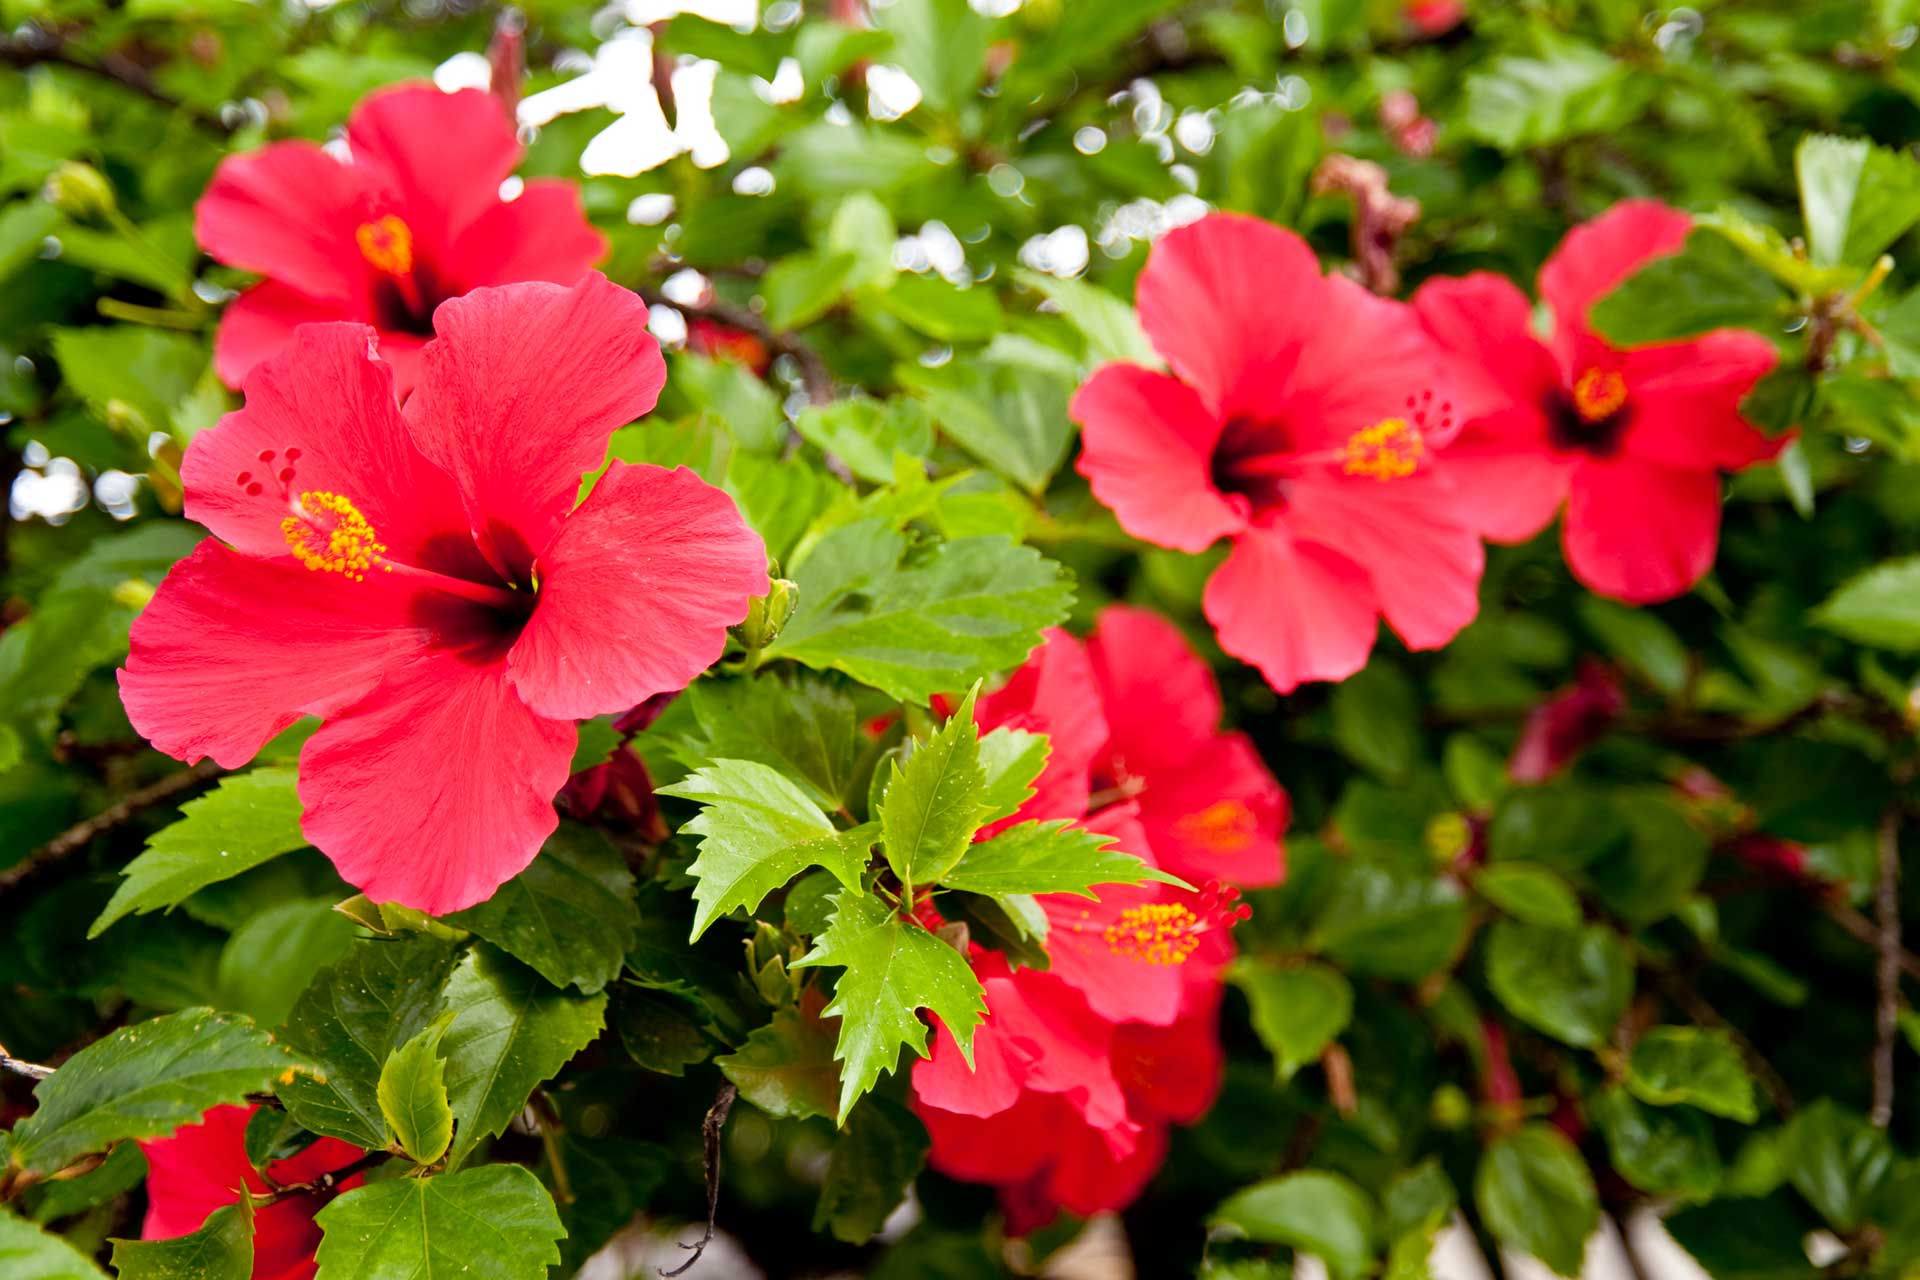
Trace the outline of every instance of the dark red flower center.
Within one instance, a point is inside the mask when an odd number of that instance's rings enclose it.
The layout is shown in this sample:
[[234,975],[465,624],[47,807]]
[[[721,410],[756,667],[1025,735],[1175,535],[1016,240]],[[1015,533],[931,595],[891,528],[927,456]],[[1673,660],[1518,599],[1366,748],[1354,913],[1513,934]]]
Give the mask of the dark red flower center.
[[1404,414],[1383,419],[1352,433],[1340,448],[1299,452],[1290,443],[1284,426],[1268,421],[1238,417],[1229,420],[1217,441],[1210,466],[1212,485],[1221,493],[1243,497],[1255,512],[1283,507],[1291,480],[1320,467],[1344,474],[1386,482],[1415,475],[1427,453],[1429,433],[1449,433],[1454,423],[1450,402],[1436,402],[1430,389],[1406,397]]
[[385,330],[432,337],[432,312],[448,295],[430,261],[424,257],[409,225],[397,215],[386,214],[358,226],[355,239],[362,257],[375,274],[372,289],[376,326]]
[[1556,388],[1547,393],[1543,407],[1548,423],[1550,440],[1558,450],[1586,452],[1603,458],[1616,452],[1633,413],[1625,378],[1617,371],[1590,367],[1576,378],[1570,391]]

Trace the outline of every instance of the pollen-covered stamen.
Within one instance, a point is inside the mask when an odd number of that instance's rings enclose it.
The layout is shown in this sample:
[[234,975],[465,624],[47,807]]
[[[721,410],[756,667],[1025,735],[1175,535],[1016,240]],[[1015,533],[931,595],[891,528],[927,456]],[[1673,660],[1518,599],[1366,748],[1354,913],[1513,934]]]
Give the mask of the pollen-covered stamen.
[[1210,880],[1190,906],[1187,902],[1153,902],[1125,909],[1118,919],[1103,931],[1102,939],[1113,954],[1141,963],[1162,967],[1183,964],[1199,949],[1203,935],[1217,929],[1227,929],[1251,916],[1247,905],[1238,903],[1239,889]]
[[1628,396],[1627,386],[1622,375],[1616,371],[1590,367],[1576,378],[1572,395],[1575,411],[1588,423],[1602,422],[1625,407]]
[[1234,854],[1246,850],[1257,835],[1258,823],[1256,816],[1247,805],[1237,800],[1222,799],[1197,812],[1184,815],[1173,823],[1173,831],[1178,837],[1218,854]]
[[378,540],[375,530],[353,503],[342,495],[327,491],[305,490],[292,504],[293,513],[282,520],[281,531],[294,557],[313,571],[339,573],[355,581],[364,581],[368,571],[376,567],[392,570],[381,562],[388,546]]
[[356,242],[364,259],[379,272],[394,277],[410,275],[414,266],[414,243],[410,229],[404,221],[395,215],[389,214],[359,226],[356,232]]
[[1404,418],[1389,418],[1354,433],[1346,443],[1342,465],[1343,472],[1350,475],[1368,476],[1380,481],[1399,479],[1415,474],[1426,449],[1420,428]]

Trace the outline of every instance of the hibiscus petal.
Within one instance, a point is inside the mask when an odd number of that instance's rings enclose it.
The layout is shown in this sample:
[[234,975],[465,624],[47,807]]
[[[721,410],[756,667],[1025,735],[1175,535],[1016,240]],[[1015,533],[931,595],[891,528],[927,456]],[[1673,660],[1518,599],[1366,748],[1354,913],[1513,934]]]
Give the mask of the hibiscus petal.
[[1465,423],[1516,404],[1535,407],[1558,385],[1557,370],[1548,349],[1532,335],[1532,305],[1524,293],[1507,278],[1490,272],[1475,272],[1463,277],[1434,277],[1421,286],[1411,304],[1427,329],[1444,347],[1464,359],[1455,372],[1456,416]]
[[504,659],[445,649],[421,651],[371,694],[328,720],[302,750],[299,785],[304,831],[347,881],[372,897],[439,915],[479,903],[529,864],[558,823],[552,800],[566,780],[577,735],[573,724],[539,717],[512,691]]
[[1046,1189],[1049,1196],[1068,1211],[1082,1217],[1126,1207],[1139,1196],[1166,1157],[1167,1135],[1164,1124],[1129,1124],[1129,1131],[1101,1131],[1085,1126],[1063,1125],[1050,1128],[1057,1154]]
[[1211,456],[1220,431],[1220,419],[1209,413],[1193,389],[1171,377],[1131,365],[1110,364],[1099,369],[1076,393],[1069,408],[1072,418],[1083,426],[1083,453],[1077,465],[1097,497],[1135,538],[1195,553],[1245,526],[1245,501],[1229,499],[1214,487],[1210,472]]
[[1501,543],[1519,543],[1533,537],[1549,524],[1564,501],[1574,458],[1554,451],[1546,440],[1546,421],[1539,411],[1523,405],[1473,421],[1446,449],[1438,464],[1455,493],[1458,510],[1473,521],[1482,537]]
[[159,750],[188,762],[208,755],[226,769],[250,761],[264,743],[303,714],[326,715],[359,699],[378,684],[384,671],[423,643],[409,618],[410,596],[384,580],[356,583],[340,575],[312,573],[288,560],[270,562],[243,555],[209,538],[172,569],[131,629],[129,657],[119,677],[121,695],[131,724]]
[[1099,684],[1099,699],[1110,729],[1108,750],[1128,773],[1140,773],[1176,765],[1215,735],[1221,716],[1220,696],[1211,671],[1172,622],[1147,609],[1114,604],[1101,611],[1086,651]]
[[1586,332],[1588,309],[1647,262],[1680,251],[1692,225],[1689,216],[1656,200],[1636,199],[1620,202],[1600,216],[1571,229],[1544,265],[1539,276],[1540,294],[1552,309],[1555,320],[1555,352],[1570,363],[1579,337]]
[[1086,815],[1092,765],[1108,735],[1093,671],[1082,643],[1063,631],[1050,628],[1042,644],[1001,688],[983,695],[976,705],[976,719],[983,733],[1004,727],[1048,736],[1050,748],[1046,765],[1034,784],[1034,793],[1015,814],[982,830],[981,839],[1026,820],[1079,819]]
[[309,141],[285,141],[223,159],[195,209],[195,232],[200,246],[222,262],[262,274],[308,296],[344,302],[358,295],[366,270],[355,243],[355,232],[365,208],[364,178]]
[[426,241],[429,251],[445,249],[482,214],[499,203],[499,189],[523,154],[511,120],[496,98],[476,88],[446,94],[429,83],[409,83],[380,90],[362,99],[349,118],[346,132],[355,167],[367,170],[399,203],[401,215],[416,238]]
[[464,510],[450,478],[417,450],[396,406],[390,370],[373,358],[374,331],[357,323],[303,326],[283,352],[259,366],[248,379],[245,405],[196,437],[184,458],[185,513],[239,549],[258,556],[286,558],[290,550],[282,525],[301,492],[325,492],[345,498],[360,512],[392,559],[417,566],[459,571],[479,564],[471,548]]
[[666,377],[659,346],[647,331],[648,309],[638,296],[593,272],[572,288],[537,282],[483,288],[443,304],[435,314],[436,338],[425,347],[420,381],[405,407],[405,418],[420,449],[454,476],[465,498],[473,527],[490,545],[502,568],[519,573],[547,546],[574,503],[582,475],[601,464],[611,432],[651,410]]
[[510,655],[512,681],[537,714],[573,720],[633,706],[656,694],[679,690],[719,657],[725,646],[728,627],[743,619],[751,599],[769,590],[763,540],[744,522],[731,498],[689,470],[615,462],[539,558],[539,602]]
[[1635,605],[1671,599],[1689,590],[1711,568],[1717,548],[1721,500],[1719,475],[1710,471],[1671,468],[1631,459],[1583,464],[1573,475],[1563,533],[1565,556],[1574,576],[1594,591]]
[[[1163,1025],[1177,1018],[1185,1001],[1186,977],[1182,963],[1168,963],[1129,943],[1141,913],[1155,904],[1178,900],[1177,891],[1161,884],[1098,886],[1098,901],[1071,894],[1042,894],[1038,899],[1050,922],[1046,948],[1052,964],[1050,972],[1076,989],[1096,1014],[1113,1021],[1134,1020]],[[1081,825],[1117,838],[1114,847],[1154,863],[1153,853],[1138,822],[1134,804],[1110,805]]]
[[1740,401],[1778,361],[1774,344],[1757,334],[1726,329],[1689,341],[1636,349],[1625,354],[1625,374],[1634,414],[1621,445],[1625,452],[1639,459],[1679,467],[1733,470],[1772,458],[1786,442],[1786,437],[1769,438],[1740,414]]
[[1317,306],[1323,279],[1317,257],[1298,235],[1256,218],[1234,214],[1215,214],[1169,232],[1154,245],[1137,283],[1137,304],[1140,320],[1155,348],[1214,411],[1227,404],[1249,368],[1278,361],[1325,320]]
[[1193,1001],[1188,1012],[1176,1024],[1163,1028],[1132,1024],[1117,1027],[1114,1044],[1114,1069],[1126,1090],[1133,1115],[1143,1119],[1149,1116],[1191,1125],[1205,1114],[1219,1093],[1224,1075],[1224,1060],[1217,1021],[1222,986],[1214,981]]
[[1150,770],[1137,800],[1142,827],[1161,867],[1197,886],[1213,879],[1248,888],[1280,883],[1285,869],[1280,837],[1285,828],[1289,811],[1288,798],[1244,734],[1227,734],[1192,745],[1184,759]]
[[1433,649],[1445,644],[1478,613],[1478,586],[1484,565],[1484,549],[1455,491],[1432,473],[1383,482],[1342,479],[1298,486],[1287,520],[1296,537],[1329,546],[1365,569],[1385,618],[1411,649]]
[[222,313],[214,343],[214,367],[223,384],[237,391],[254,368],[284,349],[300,325],[360,319],[352,302],[344,299],[318,300],[276,280],[266,280],[242,292]]
[[1203,598],[1203,608],[1226,652],[1256,666],[1275,690],[1286,694],[1305,681],[1344,679],[1364,667],[1377,635],[1379,605],[1366,573],[1349,559],[1326,547],[1293,539],[1283,528],[1255,530],[1238,538],[1231,554],[1209,580]]
[[555,179],[528,180],[517,198],[490,206],[460,237],[449,258],[461,275],[460,292],[486,285],[535,280],[572,285],[608,252],[608,241],[588,222],[577,183]]

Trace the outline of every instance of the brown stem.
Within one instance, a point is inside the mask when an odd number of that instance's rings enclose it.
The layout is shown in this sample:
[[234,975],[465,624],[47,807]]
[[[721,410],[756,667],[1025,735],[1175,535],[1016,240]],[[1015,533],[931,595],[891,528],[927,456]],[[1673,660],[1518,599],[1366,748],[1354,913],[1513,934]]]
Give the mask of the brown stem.
[[[1846,904],[1829,899],[1823,899],[1821,905],[1824,912],[1849,935],[1870,946],[1878,947],[1880,941],[1878,926],[1864,915]],[[1898,952],[1898,968],[1909,977],[1920,980],[1920,957],[1902,947]]]
[[1878,873],[1875,896],[1877,965],[1876,1037],[1872,1061],[1872,1101],[1869,1117],[1874,1126],[1885,1130],[1891,1122],[1894,1100],[1894,1074],[1901,954],[1901,926],[1898,909],[1899,853],[1899,806],[1890,806],[1880,824],[1878,846]]
[[672,307],[689,316],[702,317],[750,333],[765,343],[772,352],[790,357],[798,367],[802,385],[811,403],[822,406],[834,400],[832,375],[823,358],[804,340],[789,332],[773,330],[759,314],[748,308],[713,297],[704,303],[689,305],[672,301],[654,289],[643,287],[636,290],[648,304]]
[[125,55],[110,52],[91,58],[75,50],[55,33],[29,23],[18,35],[0,41],[0,61],[23,70],[37,64],[56,64],[112,81],[200,127],[225,135],[233,130],[220,120],[185,104],[160,89],[146,68]]
[[0,1046],[0,1071],[38,1081],[46,1079],[54,1073],[54,1068],[14,1058],[5,1052],[4,1046]]
[[682,1244],[683,1248],[691,1250],[691,1256],[675,1269],[658,1269],[662,1277],[674,1277],[683,1274],[699,1260],[715,1232],[721,1163],[721,1135],[731,1109],[737,1097],[737,1089],[730,1081],[721,1086],[703,1121],[702,1129],[707,1203],[707,1222],[702,1238],[694,1244]]
[[10,890],[47,867],[84,848],[95,838],[124,823],[139,813],[213,778],[222,771],[212,760],[208,759],[163,778],[126,796],[105,811],[68,829],[12,866],[0,871],[0,894]]
[[328,1198],[339,1193],[341,1183],[389,1158],[389,1153],[383,1149],[367,1152],[348,1165],[304,1183],[280,1185],[264,1197],[255,1197],[255,1207],[262,1207],[301,1195],[311,1194]]

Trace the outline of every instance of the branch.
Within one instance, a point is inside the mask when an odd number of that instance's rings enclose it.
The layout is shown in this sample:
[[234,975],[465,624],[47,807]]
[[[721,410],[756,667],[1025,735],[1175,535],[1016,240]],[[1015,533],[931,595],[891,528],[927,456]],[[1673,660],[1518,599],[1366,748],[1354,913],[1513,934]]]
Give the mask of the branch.
[[1875,895],[1877,970],[1876,1044],[1872,1060],[1872,1101],[1869,1117],[1874,1126],[1885,1130],[1891,1122],[1894,1099],[1894,1067],[1902,949],[1898,897],[1899,861],[1899,807],[1891,805],[1880,823],[1878,846],[1878,875]]
[[721,1086],[703,1122],[702,1129],[707,1200],[707,1221],[704,1234],[698,1242],[680,1246],[693,1252],[678,1268],[658,1270],[662,1277],[676,1277],[687,1271],[699,1260],[714,1234],[718,1200],[721,1155],[720,1142],[722,1131],[737,1096],[737,1089],[730,1081]]
[[217,776],[222,770],[210,759],[205,759],[195,765],[167,776],[126,796],[105,811],[70,828],[14,865],[0,871],[0,893],[4,893],[56,862],[86,847],[96,837],[126,822],[139,813]]
[[54,1068],[14,1058],[5,1052],[4,1046],[0,1046],[0,1071],[37,1081],[43,1080],[54,1074]]
[[389,1153],[383,1149],[367,1152],[348,1165],[303,1183],[278,1185],[265,1197],[255,1197],[253,1202],[256,1207],[262,1207],[300,1195],[313,1194],[330,1197],[340,1191],[340,1185],[354,1176],[389,1158]]
[[756,311],[716,298],[694,306],[673,301],[654,289],[642,287],[635,290],[649,304],[670,307],[690,316],[701,317],[750,333],[765,343],[772,352],[790,357],[798,367],[801,382],[810,402],[816,405],[830,404],[834,398],[833,377],[823,358],[805,341],[791,332],[774,330]]
[[15,36],[0,41],[0,61],[23,70],[37,64],[60,65],[114,82],[183,119],[224,136],[233,132],[232,128],[220,120],[182,102],[160,89],[146,68],[123,54],[108,52],[92,59],[76,50],[57,34],[29,23]]

